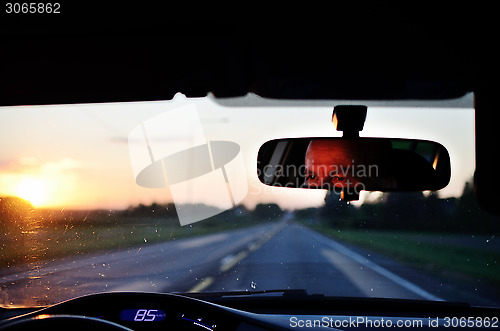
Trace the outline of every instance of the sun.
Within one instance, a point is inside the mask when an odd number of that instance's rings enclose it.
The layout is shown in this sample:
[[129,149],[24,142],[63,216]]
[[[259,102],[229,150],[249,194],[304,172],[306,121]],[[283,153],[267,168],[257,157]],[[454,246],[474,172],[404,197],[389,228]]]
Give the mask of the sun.
[[30,202],[34,207],[39,207],[47,202],[48,198],[48,186],[46,180],[37,178],[28,177],[21,180],[21,181],[14,190],[17,196]]

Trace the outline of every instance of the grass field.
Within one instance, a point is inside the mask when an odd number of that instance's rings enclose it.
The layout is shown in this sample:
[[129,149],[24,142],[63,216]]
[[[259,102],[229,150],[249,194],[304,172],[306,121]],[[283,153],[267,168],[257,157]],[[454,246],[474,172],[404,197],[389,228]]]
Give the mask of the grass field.
[[219,232],[255,225],[260,222],[251,217],[241,217],[229,222],[224,219],[212,219],[186,226],[180,226],[177,219],[132,217],[106,216],[101,215],[95,216],[78,215],[66,220],[59,216],[56,220],[48,218],[34,218],[30,221],[25,221],[21,227],[0,232],[0,268],[15,265],[55,259],[66,256],[76,256],[89,253],[137,247],[189,237]]
[[[455,235],[446,234],[399,232],[390,231],[344,230],[335,229],[324,226],[314,226],[313,229],[335,239],[353,244],[379,253],[415,267],[444,275],[473,279],[479,279],[488,281],[500,288],[500,250],[485,248],[485,245],[461,244],[461,240]],[[471,235],[463,235],[463,242]],[[452,238],[454,240],[446,240]]]

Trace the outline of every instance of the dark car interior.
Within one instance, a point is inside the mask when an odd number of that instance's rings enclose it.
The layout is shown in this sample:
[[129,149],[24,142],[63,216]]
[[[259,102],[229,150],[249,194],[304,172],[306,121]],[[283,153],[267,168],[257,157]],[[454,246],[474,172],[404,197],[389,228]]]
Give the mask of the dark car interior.
[[[209,8],[217,13],[192,6],[165,6],[153,8],[141,3],[116,6],[76,3],[61,4],[61,13],[57,15],[6,14],[4,8],[0,17],[0,106],[95,103],[170,100],[179,91],[188,97],[202,97],[212,93],[220,102],[251,93],[266,99],[325,100],[344,100],[389,101],[447,101],[474,93],[476,147],[474,190],[479,204],[490,213],[499,215],[500,180],[497,174],[497,147],[500,142],[496,127],[499,117],[496,104],[497,36],[498,26],[494,8],[483,8],[473,2],[466,5],[455,3],[440,4],[420,2],[390,4],[385,2],[345,3],[301,9],[302,4],[289,4],[277,9],[246,2],[239,8]],[[463,303],[381,299],[330,298],[293,290],[282,290],[256,297],[244,292],[214,293],[107,293],[81,297],[44,308],[0,308],[0,330],[23,330],[37,327],[110,330],[143,329],[273,330],[308,327],[303,321],[314,316],[358,317],[423,319],[425,328],[443,326],[445,316],[500,316],[499,308],[473,307]],[[328,326],[341,329],[350,328],[347,323]],[[292,314],[297,317],[295,327],[290,324]],[[300,148],[304,151],[308,145],[302,141]],[[365,323],[364,328],[374,328],[373,324]],[[446,125],[454,125],[452,117]]]

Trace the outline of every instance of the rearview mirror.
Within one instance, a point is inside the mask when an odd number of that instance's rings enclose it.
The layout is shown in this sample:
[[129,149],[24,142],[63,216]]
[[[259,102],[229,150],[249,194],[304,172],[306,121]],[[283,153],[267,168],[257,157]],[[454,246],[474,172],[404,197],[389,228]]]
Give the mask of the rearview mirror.
[[436,190],[443,188],[450,182],[450,160],[448,152],[445,147],[438,143],[424,140],[397,139],[383,138],[343,138],[309,138],[279,139],[266,142],[259,150],[257,164],[259,180],[266,185],[282,187],[324,189],[340,193],[343,199],[354,200],[359,198],[360,191],[413,191]]

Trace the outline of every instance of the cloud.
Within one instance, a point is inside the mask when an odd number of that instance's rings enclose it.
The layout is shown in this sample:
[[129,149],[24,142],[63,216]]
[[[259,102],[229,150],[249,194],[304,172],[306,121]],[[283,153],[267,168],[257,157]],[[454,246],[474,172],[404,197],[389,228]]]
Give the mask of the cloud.
[[61,171],[74,170],[82,168],[85,164],[82,161],[70,158],[64,158],[54,161],[41,162],[38,158],[29,156],[24,156],[17,159],[4,160],[0,159],[0,172],[4,173],[17,173],[21,174],[30,173],[30,174],[37,173],[41,174],[48,173],[57,173]]
[[4,160],[0,159],[0,172],[8,172],[16,168],[16,162],[12,160]]
[[[172,135],[170,136],[161,136],[151,137],[150,139],[155,141],[156,142],[165,142],[169,143],[184,142],[189,141],[192,139],[188,137],[181,137]],[[127,137],[115,136],[109,138],[109,141],[113,143],[125,144],[136,143],[141,143],[142,141],[143,140]]]
[[37,158],[31,157],[20,157],[22,158],[5,160],[0,160],[0,172],[5,173],[17,172],[20,173],[35,171],[39,168],[39,162]]
[[75,170],[83,167],[83,162],[81,161],[70,158],[64,158],[60,160],[55,162],[46,162],[42,164],[40,169],[42,174],[43,173],[57,173],[70,170]]

